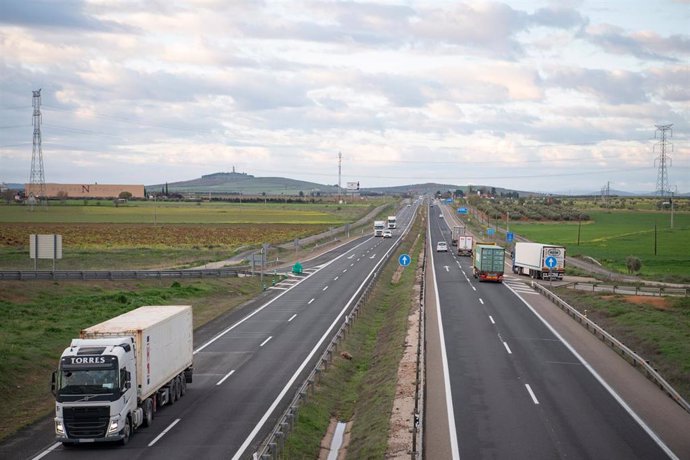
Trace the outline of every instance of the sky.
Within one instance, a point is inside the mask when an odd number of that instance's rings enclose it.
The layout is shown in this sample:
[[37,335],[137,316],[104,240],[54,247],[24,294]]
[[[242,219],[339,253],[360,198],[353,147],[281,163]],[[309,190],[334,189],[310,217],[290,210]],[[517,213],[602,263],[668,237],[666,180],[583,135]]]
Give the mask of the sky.
[[46,182],[154,184],[194,179],[206,174],[235,170],[258,176],[279,176],[326,184],[338,184],[338,154],[342,153],[341,182],[359,181],[364,188],[432,182],[460,185],[482,185],[545,193],[599,192],[607,183],[612,191],[651,192],[657,189],[662,148],[655,125],[673,124],[665,147],[668,190],[690,193],[690,0],[542,1],[380,1],[118,0],[0,0],[0,182],[25,183],[30,180],[34,132],[32,91],[41,89],[41,137]]

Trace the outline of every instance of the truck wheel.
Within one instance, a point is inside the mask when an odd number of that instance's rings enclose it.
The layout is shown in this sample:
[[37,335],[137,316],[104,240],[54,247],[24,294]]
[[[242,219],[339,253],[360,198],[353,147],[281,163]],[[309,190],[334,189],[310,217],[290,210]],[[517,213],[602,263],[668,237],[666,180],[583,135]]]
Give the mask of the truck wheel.
[[126,418],[125,426],[123,430],[123,438],[119,441],[120,445],[124,446],[125,445],[129,442],[131,435],[131,425],[129,417]]
[[181,394],[182,386],[181,380],[182,380],[179,375],[176,377],[175,378],[176,385],[175,392],[175,399],[178,400],[181,398]]
[[181,396],[184,396],[186,392],[186,385],[187,387],[186,379],[184,375],[180,375],[180,387],[181,391],[180,392]]
[[151,398],[147,398],[144,403],[143,411],[144,413],[144,418],[143,423],[144,427],[149,427],[152,425],[152,421],[154,417],[153,407],[153,403]]
[[175,397],[177,389],[177,380],[173,379],[171,382],[169,387],[168,402],[169,405],[173,405],[177,399]]

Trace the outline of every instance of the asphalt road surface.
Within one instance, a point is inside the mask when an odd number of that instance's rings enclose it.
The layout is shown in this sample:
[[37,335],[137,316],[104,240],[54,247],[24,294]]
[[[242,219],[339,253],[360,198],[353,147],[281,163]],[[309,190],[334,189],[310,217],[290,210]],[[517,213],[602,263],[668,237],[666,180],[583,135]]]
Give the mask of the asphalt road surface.
[[[449,431],[448,445],[437,446],[438,442],[425,442],[427,458],[510,458],[539,459],[570,458],[641,459],[672,458],[673,454],[592,371],[528,306],[530,296],[537,295],[511,274],[506,274],[505,283],[481,283],[472,277],[471,258],[456,256],[450,243],[450,230],[436,208],[430,214],[428,233],[431,251],[429,268],[433,268],[435,283],[427,287],[434,291],[440,332],[429,334],[428,340],[439,340],[442,351],[439,355],[445,387],[427,388],[427,405],[437,396],[446,402],[445,414],[426,412],[426,433],[432,432],[439,423],[439,431]],[[436,242],[448,241],[449,252],[435,252]]]

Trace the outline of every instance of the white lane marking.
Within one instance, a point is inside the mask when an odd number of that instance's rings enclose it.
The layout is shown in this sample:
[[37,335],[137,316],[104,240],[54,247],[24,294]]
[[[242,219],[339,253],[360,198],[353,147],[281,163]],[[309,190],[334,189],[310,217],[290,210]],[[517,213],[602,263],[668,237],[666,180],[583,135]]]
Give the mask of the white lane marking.
[[368,258],[373,259],[376,257],[376,254],[374,254],[370,257]]
[[337,275],[333,280],[333,281],[337,281],[339,277]]
[[356,255],[354,254],[353,254],[348,257],[346,258],[349,260],[350,260]]
[[260,347],[262,347],[272,339],[272,336],[269,336],[268,338],[263,341],[260,345]]
[[[447,407],[448,426],[450,439],[452,459],[456,460],[460,459],[457,435],[452,398],[452,393],[450,383],[449,371],[447,355],[445,344],[444,331],[442,322],[442,318],[438,288],[436,280],[436,276],[434,262],[434,251],[429,251],[431,259],[432,277],[433,277],[436,302],[436,306],[438,317],[439,338],[441,353],[443,371],[444,385]],[[430,226],[431,218],[428,221],[428,234],[431,234]]]
[[351,267],[355,264],[353,263],[349,266]]
[[504,340],[503,342],[502,342],[508,353],[508,354],[512,354],[512,352],[508,345]]
[[313,302],[314,302],[315,299],[313,298],[307,303],[310,304]]
[[291,322],[297,315],[298,314],[293,314],[288,320],[288,322]]
[[482,304],[484,304],[484,301],[480,298],[479,297],[479,302]]
[[[258,308],[231,326],[221,332],[200,347],[193,351],[194,355],[198,353],[219,339],[223,336],[237,327],[258,313],[288,292],[288,290],[282,292],[275,297]],[[325,264],[321,265],[321,268],[328,266],[347,254],[347,252],[336,257]],[[354,250],[360,246],[370,241],[371,237],[351,249]],[[291,289],[310,277],[304,277],[297,283],[290,288]]]
[[362,259],[360,258],[358,258],[357,261],[358,262]]
[[42,458],[47,455],[55,449],[61,445],[61,443],[56,443],[44,451],[42,452],[37,456],[32,459],[33,460],[38,460]]
[[[273,402],[256,425],[232,458],[232,460],[238,460],[243,457],[246,450],[265,424],[280,402],[291,388],[298,376],[299,376],[334,328],[340,322],[342,317],[350,308],[355,299],[360,293],[374,272],[379,269],[386,257],[395,247],[393,244],[384,255],[384,256],[377,261],[373,268],[331,324],[305,359],[286,384]],[[412,221],[410,221],[407,227],[401,234],[398,239],[405,235],[411,226]],[[454,420],[451,421],[452,433],[455,433],[455,427]],[[454,459],[460,459],[458,454]],[[457,440],[456,442],[456,452],[457,450]]]
[[218,386],[222,384],[225,380],[235,373],[235,370],[233,369],[227,374],[219,381],[218,381],[216,385]]
[[329,286],[325,286],[322,290],[323,291],[327,290]]
[[489,318],[492,324],[495,324],[495,322],[492,316],[490,315],[489,314]]
[[449,267],[448,266],[444,266],[444,267],[447,273],[448,271],[449,273]]
[[347,268],[343,270],[343,273],[347,272]]
[[178,418],[173,422],[162,432],[148,444],[148,448],[152,446],[159,440],[179,422],[181,419]]
[[566,347],[623,408],[642,428],[671,459],[679,459],[674,453],[638,415],[633,410],[616,392],[596,371],[547,321],[524,299],[518,295],[510,286],[507,286],[532,312],[551,332],[559,340],[563,343]]
[[535,404],[539,404],[539,402],[536,397],[534,393],[529,384],[525,384],[525,386],[531,397],[534,403]]
[[474,286],[472,286],[472,288],[475,292],[476,291],[476,287]]

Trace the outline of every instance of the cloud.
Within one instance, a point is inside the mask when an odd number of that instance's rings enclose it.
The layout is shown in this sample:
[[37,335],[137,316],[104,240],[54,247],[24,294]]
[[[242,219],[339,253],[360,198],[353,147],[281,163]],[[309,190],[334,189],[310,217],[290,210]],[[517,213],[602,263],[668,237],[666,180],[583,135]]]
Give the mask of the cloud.
[[85,10],[86,2],[75,0],[59,1],[47,1],[3,0],[2,5],[2,14],[0,14],[0,23],[32,27],[40,27],[74,29],[99,32],[114,32],[133,31],[131,27],[112,21],[101,20],[88,14]]
[[612,104],[641,103],[646,102],[649,98],[645,90],[645,77],[641,73],[619,70],[610,71],[599,69],[575,68],[560,68],[546,78],[547,85],[568,89],[576,90],[590,95],[601,101]]
[[644,60],[673,61],[678,61],[680,57],[690,55],[690,39],[687,35],[673,34],[665,38],[653,31],[641,31],[626,33],[622,28],[606,24],[589,26],[583,34],[584,38],[608,52],[614,54],[628,54]]

